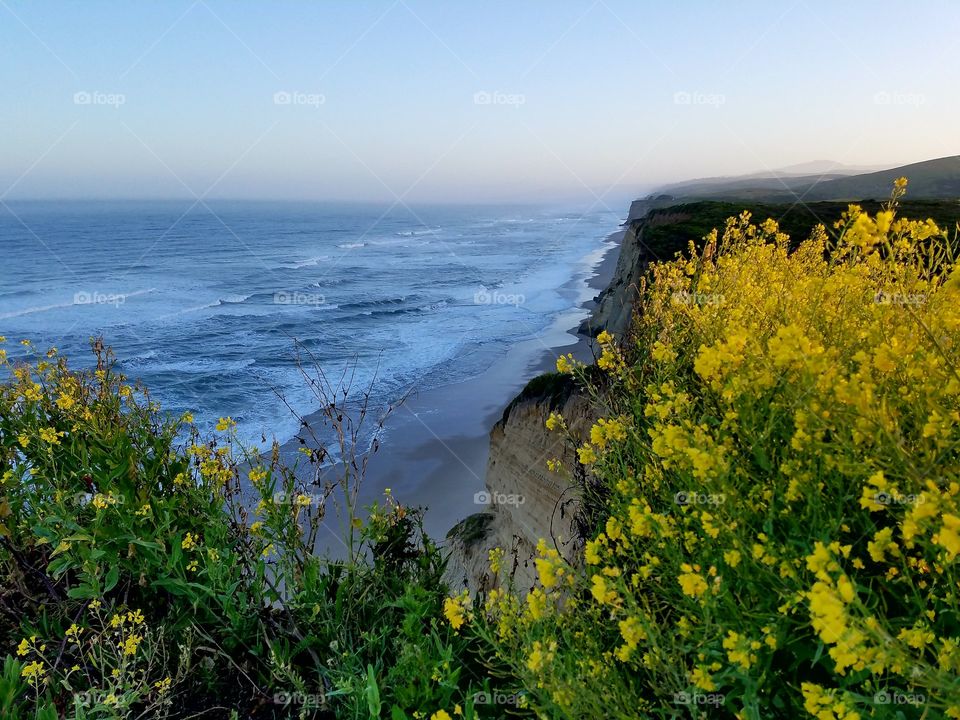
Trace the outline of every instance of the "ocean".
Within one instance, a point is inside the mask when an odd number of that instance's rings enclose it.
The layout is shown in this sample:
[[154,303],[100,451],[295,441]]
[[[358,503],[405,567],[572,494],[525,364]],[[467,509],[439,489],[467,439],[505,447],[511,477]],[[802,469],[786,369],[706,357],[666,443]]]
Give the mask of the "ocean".
[[12,360],[24,349],[14,341],[29,337],[39,347],[56,346],[77,367],[91,366],[90,338],[100,335],[115,352],[122,372],[143,382],[168,413],[191,411],[201,431],[211,431],[220,416],[233,416],[243,441],[260,445],[262,437],[284,441],[296,435],[298,422],[279,395],[301,415],[319,409],[296,366],[296,340],[331,379],[348,370],[356,390],[370,388],[373,405],[391,403],[411,388],[428,389],[476,376],[505,354],[510,345],[535,336],[572,307],[574,295],[562,289],[599,251],[623,218],[607,210],[585,212],[528,206],[388,206],[283,202],[179,201],[10,201],[0,208],[0,334],[7,336]]

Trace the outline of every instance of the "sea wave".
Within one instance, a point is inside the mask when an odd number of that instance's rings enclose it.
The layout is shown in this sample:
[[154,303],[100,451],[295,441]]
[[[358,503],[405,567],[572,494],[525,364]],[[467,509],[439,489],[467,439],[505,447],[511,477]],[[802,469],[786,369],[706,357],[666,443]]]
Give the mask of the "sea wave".
[[0,314],[0,319],[7,319],[19,317],[32,314],[46,312],[51,310],[62,309],[71,307],[76,303],[70,302],[68,303],[62,303],[43,306],[38,306],[26,308],[20,310],[2,314]]
[[281,269],[301,269],[307,267],[319,265],[322,262],[329,260],[330,256],[328,255],[320,255],[303,260],[290,263],[282,264],[278,267]]
[[76,293],[71,301],[23,308],[0,315],[0,319],[10,319],[40,313],[71,308],[77,306],[87,306],[108,305],[112,307],[124,304],[127,299],[155,292],[155,288],[125,293],[114,293],[88,292],[84,291]]
[[228,295],[218,299],[215,303],[211,303],[210,307],[220,306],[230,304],[241,304],[254,297],[255,293],[249,294],[238,294]]
[[[363,300],[350,303],[346,303],[342,305],[343,310],[347,311],[362,310],[372,308],[376,309],[386,306],[396,306],[404,304],[408,301],[408,296],[404,295],[370,300]],[[415,295],[410,299],[416,299]]]
[[417,237],[427,235],[433,235],[442,232],[442,228],[424,228],[424,229],[405,231],[399,231],[395,233],[396,236],[401,237]]

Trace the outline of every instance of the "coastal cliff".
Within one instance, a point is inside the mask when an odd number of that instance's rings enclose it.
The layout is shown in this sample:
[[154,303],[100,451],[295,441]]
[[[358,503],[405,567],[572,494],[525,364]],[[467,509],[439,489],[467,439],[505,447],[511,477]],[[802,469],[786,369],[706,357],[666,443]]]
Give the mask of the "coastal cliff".
[[[485,481],[488,508],[465,519],[448,532],[449,559],[446,578],[454,587],[466,587],[475,592],[496,586],[489,570],[489,551],[501,547],[505,553],[501,566],[517,588],[531,588],[537,573],[533,561],[538,540],[542,537],[570,561],[582,546],[582,533],[579,524],[579,489],[585,479],[585,468],[577,462],[575,446],[560,433],[549,432],[544,424],[552,411],[558,412],[566,419],[573,438],[586,435],[594,421],[588,399],[578,392],[571,377],[551,373],[534,378],[510,404],[492,430]],[[643,239],[648,227],[661,221],[651,218],[655,204],[641,199],[633,203],[621,237],[618,261],[608,286],[597,296],[590,316],[580,325],[579,333],[590,338],[605,330],[621,338],[627,333],[640,282],[652,257]],[[548,459],[560,460],[560,472],[551,472],[546,464]]]
[[[583,540],[579,520],[579,491],[587,477],[585,468],[577,462],[574,445],[544,426],[552,410],[563,415],[574,438],[585,436],[594,421],[589,400],[578,392],[569,376],[549,374],[534,378],[510,404],[492,430],[485,482],[488,508],[465,519],[447,533],[450,554],[446,576],[453,587],[468,587],[472,592],[493,588],[488,558],[490,549],[502,547],[506,556],[501,564],[518,588],[531,588],[536,574],[533,560],[538,539],[544,538],[569,560],[575,558]],[[605,330],[620,338],[626,336],[640,287],[650,262],[672,256],[682,246],[672,234],[666,241],[660,236],[665,228],[690,219],[682,207],[663,207],[666,197],[633,201],[622,234],[617,262],[608,286],[597,295],[592,313],[580,326],[579,333],[590,338]],[[558,474],[547,469],[547,459],[559,459],[562,468]]]
[[[550,374],[536,377],[507,408],[492,430],[486,479],[487,509],[467,518],[450,531],[448,537],[451,553],[447,577],[455,586],[467,586],[471,591],[488,590],[494,586],[489,570],[489,550],[499,547],[506,553],[502,566],[518,587],[531,588],[536,573],[533,558],[538,540],[543,537],[565,556],[572,557],[579,548],[576,481],[575,474],[578,470],[574,447],[559,434],[548,432],[544,424],[552,411],[561,412],[575,435],[585,432],[592,423],[589,402],[577,392],[569,376]],[[547,470],[547,459],[559,459],[562,469],[558,474]]]
[[651,261],[667,259],[654,252],[647,238],[651,229],[674,223],[684,215],[678,207],[662,212],[657,211],[666,202],[664,198],[644,200],[635,200],[631,203],[620,244],[620,255],[610,283],[595,299],[596,305],[588,318],[581,323],[578,331],[583,335],[594,338],[604,330],[621,338],[627,333],[642,279],[646,273]]
[[[539,538],[544,538],[569,560],[573,560],[581,546],[584,527],[580,527],[580,490],[589,478],[577,460],[574,445],[560,434],[548,431],[544,424],[553,410],[565,417],[573,438],[586,436],[594,421],[589,400],[577,391],[571,378],[553,373],[534,378],[506,409],[491,431],[486,480],[487,509],[466,518],[448,533],[449,559],[447,577],[452,586],[469,588],[473,592],[494,587],[489,567],[489,550],[502,547],[506,555],[501,565],[519,589],[532,587],[536,574],[533,559]],[[605,330],[620,339],[626,336],[641,287],[651,262],[669,259],[685,248],[689,238],[702,235],[695,223],[702,216],[714,221],[713,216],[697,205],[671,205],[672,198],[661,196],[632,202],[621,236],[619,255],[609,283],[595,298],[591,315],[581,323],[578,332],[589,339]],[[551,472],[546,465],[551,458],[561,461],[561,472]]]
[[[645,224],[645,217],[627,219],[626,226],[622,236],[619,257],[610,283],[595,299],[596,305],[590,317],[584,320],[579,329],[579,333],[592,337],[605,330],[619,337],[623,336],[628,328],[634,302],[637,296],[640,279],[646,271],[648,259],[643,241]],[[631,206],[631,218],[634,212]]]

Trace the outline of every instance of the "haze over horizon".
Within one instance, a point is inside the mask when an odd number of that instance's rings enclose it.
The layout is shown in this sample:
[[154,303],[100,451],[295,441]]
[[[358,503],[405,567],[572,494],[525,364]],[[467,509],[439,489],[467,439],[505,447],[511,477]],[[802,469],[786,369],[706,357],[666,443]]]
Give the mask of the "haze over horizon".
[[497,2],[469,7],[411,0],[314,5],[241,6],[218,0],[123,6],[98,2],[70,5],[0,0],[0,87],[4,150],[0,159],[0,200],[35,198],[223,198],[430,202],[581,201],[614,207],[659,185],[700,177],[749,173],[825,159],[855,166],[889,167],[953,154],[960,68],[952,59],[960,33],[960,5],[940,0],[909,8],[890,2],[835,4],[805,0],[783,6],[752,2],[726,7],[701,2],[665,7],[611,0],[544,5]]

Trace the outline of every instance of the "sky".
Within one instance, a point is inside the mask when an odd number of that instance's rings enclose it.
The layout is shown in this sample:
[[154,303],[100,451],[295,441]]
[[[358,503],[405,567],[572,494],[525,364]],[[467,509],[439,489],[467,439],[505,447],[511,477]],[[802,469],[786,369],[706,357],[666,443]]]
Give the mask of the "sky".
[[960,153],[955,119],[960,115],[960,4],[956,0],[751,2],[602,0],[492,0],[472,3],[426,0],[322,0],[315,2],[209,0],[125,1],[0,0],[0,198],[219,198],[402,202],[511,202],[583,200],[613,205],[679,179],[746,173],[823,159],[858,166],[891,166]]

